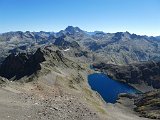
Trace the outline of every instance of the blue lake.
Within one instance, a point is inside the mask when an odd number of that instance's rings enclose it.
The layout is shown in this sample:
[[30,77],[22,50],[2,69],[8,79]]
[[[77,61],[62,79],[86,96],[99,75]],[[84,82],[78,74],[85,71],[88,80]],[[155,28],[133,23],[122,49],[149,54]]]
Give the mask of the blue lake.
[[118,94],[123,93],[136,93],[139,91],[137,90],[131,86],[126,83],[121,82],[110,79],[109,77],[102,73],[95,73],[88,76],[88,82],[92,89],[98,92],[106,102],[113,103],[115,103],[118,98]]

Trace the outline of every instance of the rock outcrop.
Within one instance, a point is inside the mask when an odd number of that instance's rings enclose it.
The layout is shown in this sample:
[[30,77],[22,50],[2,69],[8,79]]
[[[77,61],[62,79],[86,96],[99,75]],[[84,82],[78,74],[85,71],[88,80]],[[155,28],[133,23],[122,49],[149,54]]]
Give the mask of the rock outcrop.
[[72,41],[72,42],[67,41],[63,38],[65,38],[65,36],[60,36],[62,37],[57,38],[54,43],[54,45],[55,45],[62,49],[66,49],[70,47],[77,48],[81,47],[80,46],[76,41]]
[[135,104],[136,106],[135,111],[140,113],[141,115],[141,116],[153,119],[157,119],[159,120],[160,118],[160,91],[156,90],[158,91],[154,91],[146,93],[141,95],[137,98],[135,100]]
[[23,53],[15,54],[10,54],[2,63],[0,67],[0,76],[4,77],[8,79],[10,79],[14,77],[15,80],[19,79],[25,76],[29,76],[34,73],[35,73],[39,70],[41,70],[41,63],[45,61],[46,61],[45,63],[46,65],[57,66],[66,66],[68,67],[81,69],[82,68],[75,63],[74,65],[69,59],[68,59],[64,57],[60,50],[56,50],[52,49],[52,46],[47,46],[44,48],[38,48],[36,52],[32,54]]
[[21,53],[17,55],[15,54],[10,54],[3,62],[0,67],[0,76],[10,79],[14,77],[16,78],[14,79],[20,79],[22,77],[27,75],[28,76],[41,69],[40,63],[44,61],[45,61],[44,55],[42,51],[40,50],[42,49],[38,49],[33,55],[29,55],[25,53]]

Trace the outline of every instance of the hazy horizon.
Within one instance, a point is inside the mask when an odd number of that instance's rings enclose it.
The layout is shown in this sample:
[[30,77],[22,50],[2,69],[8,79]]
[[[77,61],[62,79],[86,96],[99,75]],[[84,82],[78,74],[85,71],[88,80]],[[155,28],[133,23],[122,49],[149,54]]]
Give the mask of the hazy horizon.
[[130,33],[134,33],[139,35],[156,36],[160,36],[160,16],[157,15],[160,11],[160,0],[75,0],[17,0],[0,0],[0,12],[2,17],[0,20],[0,33],[3,33],[13,31],[50,31],[57,32],[64,29],[69,25],[76,26],[84,30],[89,32],[98,31],[102,31],[108,33],[122,32],[129,31]]
[[[144,36],[149,36],[150,37],[151,36],[156,37],[160,36],[160,35],[154,35],[156,36],[152,35],[140,34],[130,32],[130,31],[123,31],[111,32],[107,32],[99,30],[89,31],[82,29],[79,27],[79,28],[84,31],[87,32],[95,32],[99,31],[97,32],[111,33],[124,32],[129,32],[131,34],[134,34]],[[47,32],[52,32],[57,33],[61,31],[62,30],[64,30],[68,27],[63,28],[65,29],[61,29],[58,31],[53,31],[55,30],[50,31],[46,31],[42,30],[38,31],[28,31],[31,32],[42,32],[40,31]],[[1,34],[11,32],[16,32],[21,31],[22,32],[26,32],[29,30],[24,31],[26,30],[20,31],[22,30],[18,30],[14,31],[9,31],[0,33]],[[72,26],[74,27],[78,27],[79,26]],[[70,24],[69,26],[71,26]]]

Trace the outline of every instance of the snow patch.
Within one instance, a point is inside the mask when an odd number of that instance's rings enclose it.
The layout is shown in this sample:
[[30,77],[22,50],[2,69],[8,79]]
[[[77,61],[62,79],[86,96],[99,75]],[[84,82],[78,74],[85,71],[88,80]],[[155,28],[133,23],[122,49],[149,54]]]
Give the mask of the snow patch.
[[69,51],[71,49],[67,48],[69,49],[65,49],[64,51]]

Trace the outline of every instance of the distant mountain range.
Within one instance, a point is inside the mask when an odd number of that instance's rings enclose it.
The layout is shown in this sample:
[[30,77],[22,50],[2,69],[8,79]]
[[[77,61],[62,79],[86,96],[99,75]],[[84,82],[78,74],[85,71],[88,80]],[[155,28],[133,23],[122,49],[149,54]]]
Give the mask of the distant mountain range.
[[14,52],[25,52],[26,50],[29,52],[35,51],[38,47],[43,46],[45,46],[53,44],[64,49],[71,47],[79,48],[80,47],[87,51],[92,52],[98,55],[101,59],[107,63],[122,64],[126,64],[136,62],[152,60],[159,60],[160,58],[160,36],[155,37],[144,36],[133,34],[128,33],[130,32],[105,33],[101,31],[89,32],[84,31],[77,27],[69,26],[66,29],[56,33],[52,32],[46,32],[42,31],[38,32],[28,32],[30,31],[22,32],[21,31],[4,33],[0,35],[0,55],[1,53],[0,61],[3,61],[5,57]]

